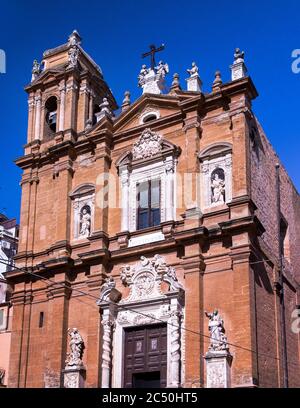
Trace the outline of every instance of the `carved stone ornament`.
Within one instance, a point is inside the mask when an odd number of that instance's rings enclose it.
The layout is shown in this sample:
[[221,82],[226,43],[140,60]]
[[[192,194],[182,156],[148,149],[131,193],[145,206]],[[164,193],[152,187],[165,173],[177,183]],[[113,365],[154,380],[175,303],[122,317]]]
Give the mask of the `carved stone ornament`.
[[60,377],[59,373],[57,373],[49,368],[46,368],[45,372],[44,373],[44,384],[45,388],[60,388]]
[[163,295],[160,287],[162,280],[170,284],[170,290],[183,290],[182,286],[178,281],[174,267],[167,266],[164,257],[157,254],[151,260],[141,255],[140,261],[134,266],[127,265],[122,268],[121,273],[121,279],[124,285],[128,285],[130,288],[130,295],[124,300],[122,302],[151,299]]
[[143,159],[152,157],[162,151],[162,136],[154,132],[148,128],[143,131],[140,137],[135,143],[133,147],[132,152],[133,159]]
[[115,288],[116,284],[112,276],[111,276],[107,278],[106,278],[105,282],[101,288],[99,299],[97,302],[98,306],[99,305],[103,302],[107,302],[109,299],[109,295],[111,291],[111,290]]
[[70,337],[70,341],[69,344],[70,348],[70,352],[67,355],[66,363],[66,367],[78,367],[83,366],[82,357],[83,356],[84,344],[83,340],[77,328],[72,328],[74,329],[68,329],[68,333]]

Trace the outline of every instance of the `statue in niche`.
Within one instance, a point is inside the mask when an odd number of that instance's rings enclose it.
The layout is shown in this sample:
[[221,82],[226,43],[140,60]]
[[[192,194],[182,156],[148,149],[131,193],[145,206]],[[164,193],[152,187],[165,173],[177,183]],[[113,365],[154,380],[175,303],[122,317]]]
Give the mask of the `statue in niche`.
[[72,328],[74,329],[68,329],[68,333],[70,337],[70,341],[69,343],[70,349],[70,353],[68,353],[66,361],[66,365],[69,366],[80,366],[83,364],[82,359],[83,352],[84,348],[84,343],[82,337],[79,332],[77,328]]
[[216,203],[221,204],[225,203],[225,178],[224,171],[221,169],[217,169],[212,173],[211,180],[211,193],[212,191],[211,199],[212,203]]
[[209,327],[210,339],[210,343],[209,350],[212,351],[217,351],[228,350],[227,338],[225,334],[224,322],[220,315],[218,310],[216,309],[211,313],[209,313],[205,311],[205,315],[209,318],[208,329]]
[[80,216],[80,231],[79,233],[81,237],[87,237],[90,235],[91,229],[91,210],[89,206],[87,205],[86,205],[81,209]]

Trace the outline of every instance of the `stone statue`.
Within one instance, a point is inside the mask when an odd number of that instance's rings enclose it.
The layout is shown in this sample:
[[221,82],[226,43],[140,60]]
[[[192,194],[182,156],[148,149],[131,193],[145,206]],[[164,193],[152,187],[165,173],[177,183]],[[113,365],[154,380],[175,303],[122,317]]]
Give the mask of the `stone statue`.
[[192,67],[191,69],[187,69],[187,71],[190,75],[190,77],[194,77],[198,76],[198,68],[195,62],[192,62]]
[[213,176],[211,184],[212,194],[212,203],[219,203],[221,204],[225,202],[224,198],[225,192],[225,181],[220,178],[217,172]]
[[209,318],[208,329],[209,327],[210,337],[210,343],[209,350],[212,351],[219,351],[228,350],[227,338],[225,335],[224,322],[219,313],[217,309],[216,309],[211,313],[209,313],[205,311],[205,315]]
[[146,75],[149,73],[149,69],[147,68],[145,64],[143,64],[139,74],[138,77],[138,85],[141,86],[142,86]]
[[69,49],[68,54],[69,67],[76,67],[78,62],[79,50],[76,44]]
[[244,62],[244,51],[242,51],[238,48],[235,49],[234,58],[234,63]]
[[33,62],[32,74],[32,78],[31,81],[35,80],[38,77],[41,72],[41,67],[37,60],[35,59]]
[[155,68],[157,75],[162,78],[165,78],[166,75],[169,71],[169,67],[167,63],[163,63],[163,61],[159,61],[158,65]]
[[69,366],[81,366],[83,365],[82,358],[84,347],[84,343],[82,338],[77,328],[72,328],[74,329],[68,329],[68,333],[70,337],[70,341],[69,343],[70,349],[70,353],[68,353],[66,361],[66,365]]
[[91,225],[91,216],[89,212],[87,207],[83,207],[81,214],[80,229],[80,236],[85,237],[89,236],[90,235]]

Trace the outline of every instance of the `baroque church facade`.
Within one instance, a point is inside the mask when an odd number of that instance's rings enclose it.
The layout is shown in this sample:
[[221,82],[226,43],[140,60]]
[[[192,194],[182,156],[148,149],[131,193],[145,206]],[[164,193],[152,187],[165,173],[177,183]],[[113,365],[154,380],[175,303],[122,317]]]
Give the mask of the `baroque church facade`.
[[186,86],[181,86],[178,75],[174,73],[171,87],[165,87],[169,68],[165,62],[154,63],[155,47],[150,46],[151,66],[143,65],[138,78],[142,96],[132,103],[127,91],[120,109],[99,67],[82,47],[80,35],[75,30],[65,44],[44,52],[42,63],[34,62],[31,83],[25,88],[28,95],[28,137],[24,155],[15,161],[23,171],[19,250],[15,258],[16,268],[5,275],[13,290],[12,298],[13,314],[8,385],[14,387],[267,387],[300,386],[299,335],[293,320],[299,304],[300,255],[299,246],[300,199],[296,190],[272,148],[252,110],[252,102],[258,95],[245,66],[244,53],[236,49],[231,69],[231,80],[223,83],[220,72],[216,72],[211,91],[204,93],[197,65],[193,63],[187,73]]

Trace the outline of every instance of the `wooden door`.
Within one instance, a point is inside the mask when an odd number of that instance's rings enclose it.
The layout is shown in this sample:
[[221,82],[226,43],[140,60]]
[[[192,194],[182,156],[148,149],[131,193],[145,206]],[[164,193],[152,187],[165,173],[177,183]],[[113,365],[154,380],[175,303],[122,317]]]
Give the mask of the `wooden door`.
[[152,387],[166,387],[167,375],[167,325],[153,325],[151,326],[138,327],[127,329],[125,333],[124,387],[133,387],[137,388]]

